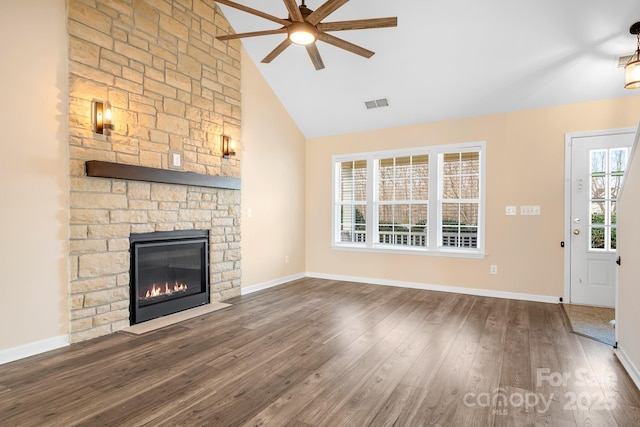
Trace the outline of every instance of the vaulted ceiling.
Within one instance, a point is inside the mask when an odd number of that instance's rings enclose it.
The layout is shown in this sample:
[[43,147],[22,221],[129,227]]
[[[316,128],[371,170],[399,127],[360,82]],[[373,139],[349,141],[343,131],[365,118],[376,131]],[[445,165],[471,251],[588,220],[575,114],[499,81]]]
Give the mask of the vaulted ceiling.
[[[332,34],[375,52],[373,58],[367,59],[319,41],[317,45],[326,68],[316,72],[304,47],[292,45],[268,65],[259,62],[287,36],[283,34],[242,39],[243,46],[305,136],[315,137],[364,131],[405,125],[611,98],[640,95],[640,91],[627,90],[623,88],[624,70],[618,67],[618,57],[634,53],[637,38],[629,33],[629,27],[640,19],[640,1],[634,0],[351,0],[326,18],[325,22],[393,16],[398,16],[398,27],[338,32]],[[278,28],[278,24],[224,5],[219,6],[237,33]],[[282,18],[287,18],[287,10],[282,0],[234,0],[239,3]],[[364,101],[388,98],[389,107],[367,109]],[[314,11],[326,0],[307,0],[305,5]]]

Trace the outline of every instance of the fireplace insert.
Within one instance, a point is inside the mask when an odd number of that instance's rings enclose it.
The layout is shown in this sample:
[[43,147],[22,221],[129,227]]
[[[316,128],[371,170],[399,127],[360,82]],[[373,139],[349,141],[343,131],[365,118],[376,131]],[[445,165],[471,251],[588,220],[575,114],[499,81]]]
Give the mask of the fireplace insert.
[[148,320],[209,303],[209,230],[181,230],[175,231],[130,234],[131,268],[131,284],[130,288],[131,302],[131,324],[137,324]]

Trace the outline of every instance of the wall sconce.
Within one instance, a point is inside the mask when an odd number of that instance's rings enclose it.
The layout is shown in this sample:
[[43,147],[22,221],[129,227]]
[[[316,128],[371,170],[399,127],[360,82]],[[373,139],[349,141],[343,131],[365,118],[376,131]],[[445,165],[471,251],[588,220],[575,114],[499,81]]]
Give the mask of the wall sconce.
[[231,156],[235,156],[236,152],[235,151],[235,141],[232,140],[229,136],[223,135],[222,136],[222,149],[223,157],[226,158],[230,158]]
[[637,49],[631,57],[627,63],[625,67],[625,88],[630,89],[636,89],[640,88],[640,22],[637,22],[630,27],[630,33],[637,35],[638,42],[637,43]]
[[110,136],[115,127],[112,120],[113,118],[111,103],[108,101],[93,101],[92,110],[92,115],[93,129],[96,134],[102,134],[106,136]]

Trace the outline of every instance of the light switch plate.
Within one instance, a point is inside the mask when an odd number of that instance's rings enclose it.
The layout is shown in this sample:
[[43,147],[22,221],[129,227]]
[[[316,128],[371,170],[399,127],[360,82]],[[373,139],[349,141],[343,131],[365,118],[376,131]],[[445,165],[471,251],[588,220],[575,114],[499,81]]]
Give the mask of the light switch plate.
[[541,215],[541,209],[539,205],[535,205],[533,206],[521,206],[520,209],[520,214],[524,216],[537,216]]
[[182,153],[177,151],[170,151],[169,156],[169,167],[173,169],[183,169],[183,164]]
[[509,216],[513,216],[517,215],[517,210],[516,206],[506,206],[505,211],[505,215]]

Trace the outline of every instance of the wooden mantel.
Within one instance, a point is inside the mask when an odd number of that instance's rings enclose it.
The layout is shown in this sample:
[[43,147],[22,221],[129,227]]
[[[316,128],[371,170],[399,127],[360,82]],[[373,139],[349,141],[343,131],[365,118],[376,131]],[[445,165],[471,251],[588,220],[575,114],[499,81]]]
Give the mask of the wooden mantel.
[[125,179],[138,181],[177,184],[216,188],[238,190],[242,187],[240,179],[226,177],[205,175],[197,173],[163,169],[93,160],[86,162],[86,172],[88,177],[97,177],[119,179]]

